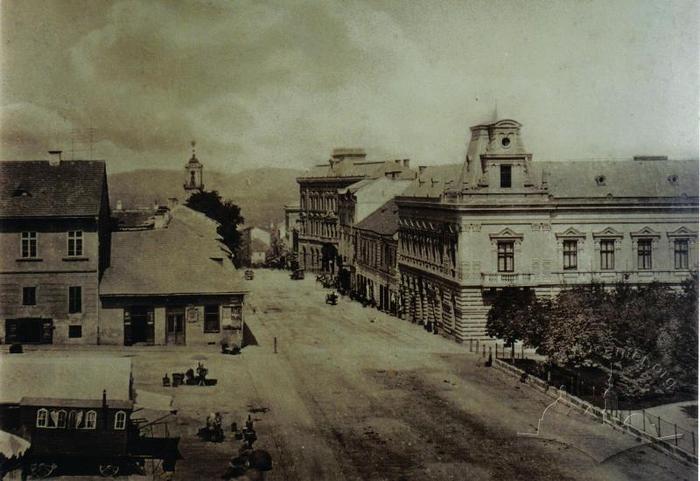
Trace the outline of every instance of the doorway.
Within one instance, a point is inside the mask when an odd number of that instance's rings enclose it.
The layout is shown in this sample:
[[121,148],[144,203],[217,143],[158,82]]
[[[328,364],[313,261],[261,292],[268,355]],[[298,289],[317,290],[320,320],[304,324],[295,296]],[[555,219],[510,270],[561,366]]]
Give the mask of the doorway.
[[184,307],[168,307],[166,310],[166,344],[177,345],[185,345],[185,312]]
[[152,307],[142,306],[132,306],[124,310],[124,341],[125,345],[131,345],[139,343],[144,344],[154,344],[154,311]]
[[51,344],[53,339],[53,319],[31,318],[21,318],[19,319],[7,319],[5,323],[6,333],[6,343],[47,344]]

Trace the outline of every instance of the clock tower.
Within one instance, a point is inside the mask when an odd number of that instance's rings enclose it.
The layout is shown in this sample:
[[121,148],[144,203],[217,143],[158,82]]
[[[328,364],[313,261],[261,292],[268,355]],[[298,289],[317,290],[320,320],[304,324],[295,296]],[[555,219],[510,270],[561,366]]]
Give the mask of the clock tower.
[[204,190],[203,177],[203,166],[196,156],[195,149],[196,141],[191,141],[192,151],[192,155],[191,157],[185,166],[186,177],[185,178],[185,182],[183,186],[186,194],[186,199],[190,197],[193,193]]

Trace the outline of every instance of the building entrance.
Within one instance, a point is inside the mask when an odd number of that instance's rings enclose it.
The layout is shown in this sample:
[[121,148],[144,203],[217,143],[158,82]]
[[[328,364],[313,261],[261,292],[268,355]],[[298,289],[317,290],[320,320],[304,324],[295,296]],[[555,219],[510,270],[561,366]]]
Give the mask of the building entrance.
[[53,339],[53,319],[31,318],[20,318],[18,319],[7,319],[5,324],[6,334],[6,343],[45,344],[51,344]]
[[124,345],[131,345],[139,343],[146,344],[154,344],[154,313],[153,309],[146,306],[132,306],[124,310]]
[[166,344],[181,345],[185,345],[185,312],[184,307],[169,307],[166,311]]

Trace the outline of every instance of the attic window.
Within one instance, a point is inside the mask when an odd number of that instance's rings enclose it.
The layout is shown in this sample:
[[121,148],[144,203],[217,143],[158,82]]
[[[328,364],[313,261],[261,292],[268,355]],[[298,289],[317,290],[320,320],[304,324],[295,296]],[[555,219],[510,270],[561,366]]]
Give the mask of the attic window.
[[508,148],[509,147],[511,142],[509,137],[503,137],[501,141],[501,143],[504,148]]
[[606,178],[602,175],[599,175],[595,177],[595,181],[598,186],[602,186],[605,185]]
[[670,184],[675,185],[678,183],[678,176],[676,175],[671,175],[667,177]]

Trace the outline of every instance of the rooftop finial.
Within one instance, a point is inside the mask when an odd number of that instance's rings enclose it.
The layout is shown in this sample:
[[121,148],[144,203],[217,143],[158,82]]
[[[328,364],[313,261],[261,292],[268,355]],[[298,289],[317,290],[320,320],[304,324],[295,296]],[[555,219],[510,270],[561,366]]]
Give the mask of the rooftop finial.
[[195,156],[195,151],[196,141],[194,140],[191,141],[192,151],[192,155],[194,159]]

